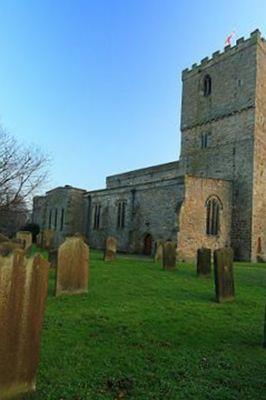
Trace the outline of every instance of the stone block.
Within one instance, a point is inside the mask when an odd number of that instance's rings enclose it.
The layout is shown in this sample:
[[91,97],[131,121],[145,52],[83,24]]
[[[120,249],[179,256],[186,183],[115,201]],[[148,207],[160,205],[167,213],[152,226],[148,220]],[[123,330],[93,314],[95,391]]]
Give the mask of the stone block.
[[168,269],[170,270],[175,268],[176,264],[176,243],[171,241],[166,241],[163,245],[163,267],[164,269]]
[[197,275],[200,276],[206,277],[210,277],[211,273],[211,249],[205,248],[199,248],[197,252]]
[[16,233],[16,239],[19,239],[23,241],[24,243],[24,248],[26,251],[31,247],[32,243],[32,233],[28,231],[20,231]]
[[88,290],[89,256],[89,248],[80,237],[70,237],[59,247],[58,254],[58,260],[56,282],[56,296],[64,294],[77,294],[86,293]]
[[116,259],[117,247],[117,240],[115,237],[111,236],[109,236],[106,241],[106,246],[104,258],[104,261],[112,261]]
[[48,283],[48,279],[49,263],[38,255],[29,259],[24,258],[25,252],[22,250],[15,250],[11,256],[5,257],[0,257],[0,399],[5,400],[13,398],[35,390],[36,384],[36,374],[39,361],[40,343],[42,327]]
[[216,298],[217,302],[221,302],[230,301],[234,300],[235,294],[234,284],[233,263],[233,250],[230,248],[222,248],[214,251],[214,272],[215,284]]

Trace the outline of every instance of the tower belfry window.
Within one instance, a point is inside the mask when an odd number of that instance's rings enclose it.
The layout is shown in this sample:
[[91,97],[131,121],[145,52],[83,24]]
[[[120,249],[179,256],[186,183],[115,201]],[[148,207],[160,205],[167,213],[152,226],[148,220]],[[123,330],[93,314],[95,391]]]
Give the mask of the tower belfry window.
[[212,88],[212,81],[210,75],[206,75],[204,78],[203,85],[203,93],[205,97],[209,96],[211,94]]

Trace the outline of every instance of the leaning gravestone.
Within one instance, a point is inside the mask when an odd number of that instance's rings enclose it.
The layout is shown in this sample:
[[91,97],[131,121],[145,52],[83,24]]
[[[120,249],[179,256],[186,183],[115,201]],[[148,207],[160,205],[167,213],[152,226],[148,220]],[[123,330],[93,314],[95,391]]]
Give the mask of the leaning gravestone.
[[206,277],[210,277],[211,273],[211,249],[205,248],[199,248],[197,252],[197,275],[200,276]]
[[26,251],[31,247],[32,243],[32,233],[28,231],[18,231],[16,235],[16,239],[22,240],[24,243],[24,248]]
[[163,245],[163,260],[162,258],[163,264],[163,268],[166,269],[174,269],[176,265],[176,243],[171,241],[166,241]]
[[164,244],[163,240],[157,240],[155,246],[155,250],[154,261],[157,262],[161,261],[163,257],[163,242]]
[[3,234],[1,232],[0,234],[0,244],[1,242],[5,242],[9,241],[9,238]]
[[43,248],[48,250],[52,248],[53,248],[54,231],[50,229],[45,229],[42,233],[41,238],[42,246]]
[[23,395],[28,392],[35,390],[36,384],[36,376],[39,360],[40,343],[45,304],[47,292],[48,280],[49,263],[38,255],[29,259],[24,258],[25,252],[22,250],[15,250],[13,254],[7,257],[0,257],[0,400],[6,400]]
[[75,294],[86,293],[88,290],[88,278],[89,248],[81,238],[77,237],[70,237],[59,247],[58,254],[57,272],[56,283],[56,296],[63,294]]
[[5,256],[9,255],[11,252],[17,249],[24,249],[24,241],[16,242],[12,241],[9,241],[5,242],[1,242],[0,245],[0,255]]
[[233,250],[230,248],[222,248],[214,251],[214,272],[215,282],[216,300],[219,302],[231,301],[234,300],[235,292],[234,286],[233,265]]
[[106,242],[106,246],[104,258],[104,261],[112,261],[116,259],[117,247],[117,239],[114,237],[111,236],[107,238]]

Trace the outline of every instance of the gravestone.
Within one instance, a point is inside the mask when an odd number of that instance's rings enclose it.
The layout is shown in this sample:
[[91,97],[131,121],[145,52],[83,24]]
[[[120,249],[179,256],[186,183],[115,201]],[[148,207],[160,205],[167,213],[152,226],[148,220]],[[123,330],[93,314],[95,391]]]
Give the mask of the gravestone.
[[163,245],[163,257],[162,262],[163,260],[163,268],[166,269],[170,270],[175,268],[176,264],[176,243],[171,241],[166,241]]
[[43,248],[48,250],[52,248],[53,248],[54,231],[50,229],[45,229],[42,233],[42,239],[41,237],[42,246]]
[[211,273],[211,249],[205,248],[199,248],[197,252],[197,275],[200,276],[206,277],[210,277]]
[[107,238],[106,242],[106,246],[104,258],[104,261],[112,261],[116,259],[117,247],[117,239],[114,237],[111,236]]
[[155,249],[154,261],[157,262],[161,261],[163,257],[163,242],[164,244],[163,240],[157,240],[155,246],[156,246]]
[[24,248],[26,251],[31,247],[32,243],[32,233],[28,231],[18,231],[16,235],[16,239],[22,240],[24,243]]
[[263,343],[263,347],[266,348],[266,307],[265,305],[265,309],[264,324],[264,334]]
[[57,267],[58,259],[58,249],[54,248],[54,249],[49,250],[48,257],[48,261],[50,262],[50,266],[51,268],[55,268]]
[[17,249],[24,249],[24,241],[18,242],[10,241],[6,241],[8,242],[1,242],[0,245],[0,255],[5,256],[6,256],[9,254],[13,251]]
[[40,233],[36,235],[36,244],[38,247],[42,247],[42,232],[40,232]]
[[48,283],[48,279],[49,263],[38,255],[29,259],[24,258],[25,252],[22,250],[15,250],[13,254],[7,257],[0,257],[0,399],[5,400],[24,395],[26,393],[35,390],[36,384],[36,374],[39,362],[40,342],[45,305]]
[[77,237],[70,237],[59,247],[58,254],[57,272],[56,281],[56,296],[64,294],[75,294],[86,293],[88,289],[89,248],[81,238]]
[[233,263],[233,250],[230,248],[222,248],[214,251],[214,272],[215,284],[216,298],[217,302],[221,302],[230,301],[234,300],[235,292],[234,286]]

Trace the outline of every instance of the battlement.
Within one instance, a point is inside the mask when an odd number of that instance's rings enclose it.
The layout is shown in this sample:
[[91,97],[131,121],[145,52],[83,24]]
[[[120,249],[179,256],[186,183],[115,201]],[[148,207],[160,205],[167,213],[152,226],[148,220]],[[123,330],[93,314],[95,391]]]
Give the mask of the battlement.
[[203,58],[199,64],[194,63],[191,68],[187,68],[182,71],[182,79],[186,79],[188,77],[204,68],[224,59],[226,57],[230,56],[243,49],[260,41],[265,43],[265,39],[261,36],[261,32],[257,29],[250,34],[249,38],[246,39],[242,37],[236,40],[236,44],[233,46],[229,45],[224,47],[224,52],[216,51],[213,53],[211,58],[207,57]]

